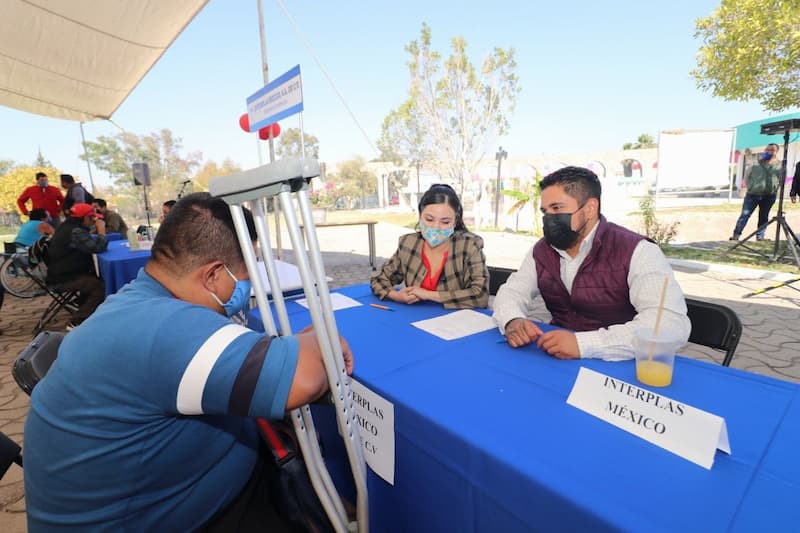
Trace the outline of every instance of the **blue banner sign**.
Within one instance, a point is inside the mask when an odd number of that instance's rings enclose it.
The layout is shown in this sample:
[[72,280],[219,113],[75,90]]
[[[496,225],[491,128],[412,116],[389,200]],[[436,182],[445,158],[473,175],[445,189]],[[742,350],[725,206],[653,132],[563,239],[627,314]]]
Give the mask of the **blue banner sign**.
[[300,66],[297,65],[266,85],[247,99],[247,108],[251,133],[254,132],[270,124],[299,112],[303,110],[302,84],[301,79]]

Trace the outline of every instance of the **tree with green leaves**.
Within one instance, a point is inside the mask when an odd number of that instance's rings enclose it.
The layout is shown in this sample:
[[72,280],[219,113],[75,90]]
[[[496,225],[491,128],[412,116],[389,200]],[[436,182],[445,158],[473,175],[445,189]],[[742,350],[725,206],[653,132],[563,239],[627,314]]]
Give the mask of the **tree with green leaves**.
[[242,168],[230,159],[225,159],[221,166],[213,161],[207,162],[195,175],[192,180],[193,185],[196,190],[208,191],[208,184],[211,178],[230,175],[236,173],[242,172]]
[[0,159],[0,176],[2,176],[9,172],[15,166],[15,162],[12,160],[8,160]]
[[[508,214],[517,214],[516,220],[515,224],[518,226],[519,216],[520,212],[529,205],[532,209],[534,214],[533,219],[533,234],[536,236],[542,236],[542,231],[539,224],[539,213],[541,194],[540,183],[543,177],[537,169],[533,180],[529,183],[524,183],[518,178],[512,178],[512,189],[502,191],[504,195],[514,198],[515,202],[509,209]],[[519,227],[514,228],[518,231]]]
[[52,163],[43,156],[40,148],[37,153],[37,157],[34,161],[32,166],[37,167],[51,167]]
[[703,41],[698,54],[698,66],[692,72],[698,87],[726,100],[735,101],[759,100],[766,110],[779,111],[800,106],[800,3],[796,0],[722,0],[720,6],[708,17],[697,20],[695,36]]
[[366,167],[366,163],[363,157],[343,162],[335,174],[329,174],[329,182],[333,183],[336,196],[344,196],[351,202],[360,198],[362,208],[365,204],[365,197],[377,194],[377,175]]
[[[191,153],[185,156],[181,154],[182,148],[181,140],[173,135],[168,128],[146,135],[139,135],[129,132],[124,132],[111,136],[100,136],[94,141],[86,141],[86,148],[89,161],[99,170],[107,172],[114,184],[113,191],[114,198],[123,214],[134,215],[145,212],[141,188],[134,185],[131,166],[136,162],[148,163],[152,184],[149,193],[150,198],[175,198],[183,181],[191,178],[194,171],[201,163],[202,154],[198,152]],[[87,155],[80,155],[81,159],[86,160]],[[151,204],[151,212],[155,208]]]
[[652,136],[648,134],[641,134],[637,139],[635,143],[630,142],[623,144],[622,150],[656,148],[657,144]]
[[384,120],[379,146],[384,156],[396,162],[401,161],[409,165],[419,163],[434,170],[441,176],[459,185],[463,194],[464,178],[473,172],[497,137],[506,133],[509,128],[509,118],[514,109],[519,88],[513,48],[507,50],[497,47],[484,59],[477,69],[467,56],[467,41],[462,37],[451,38],[451,55],[443,60],[442,55],[431,48],[431,28],[423,22],[419,39],[410,42],[405,49],[411,56],[408,63],[410,82],[408,99],[390,112]]
[[[298,158],[302,157],[300,129],[296,128],[291,128],[282,131],[278,139],[276,150],[277,157],[287,157]],[[305,149],[305,157],[319,159],[319,141],[317,137],[304,131],[303,138]]]

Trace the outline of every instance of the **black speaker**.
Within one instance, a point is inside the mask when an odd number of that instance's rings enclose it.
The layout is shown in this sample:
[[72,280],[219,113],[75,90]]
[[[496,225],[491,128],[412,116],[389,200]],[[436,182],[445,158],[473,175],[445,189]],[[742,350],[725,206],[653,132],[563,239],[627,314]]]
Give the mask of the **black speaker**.
[[149,167],[147,163],[133,163],[132,169],[134,181],[134,184],[138,186],[151,186],[151,180],[149,171]]

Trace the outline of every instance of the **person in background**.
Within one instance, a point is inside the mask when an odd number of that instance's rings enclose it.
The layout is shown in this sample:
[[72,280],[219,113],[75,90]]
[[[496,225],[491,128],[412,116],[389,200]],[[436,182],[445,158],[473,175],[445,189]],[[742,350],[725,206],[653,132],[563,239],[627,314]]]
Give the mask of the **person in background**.
[[61,187],[66,190],[66,192],[63,207],[66,219],[70,217],[70,211],[73,206],[80,203],[90,204],[94,199],[83,186],[82,184],[76,182],[73,176],[69,174],[61,174],[60,179]]
[[[684,340],[688,339],[691,327],[683,294],[665,257],[658,246],[643,236],[607,221],[600,213],[601,183],[592,170],[576,167],[565,167],[545,177],[540,184],[544,235],[526,255],[520,268],[500,287],[493,303],[495,321],[511,347],[518,348],[536,342],[539,348],[559,359],[598,358],[610,360],[634,358],[633,341],[636,328],[654,328],[665,280],[667,285],[660,322],[660,329],[671,331]],[[562,328],[544,333],[527,315],[536,297],[541,297],[552,316],[551,323]]]
[[[107,250],[107,243],[102,215],[96,212],[89,204],[79,203],[72,207],[69,218],[64,221],[55,232],[48,247],[45,261],[47,268],[47,283],[64,289],[79,291],[79,305],[67,327],[69,332],[79,325],[90,316],[105,298],[105,284],[96,274],[92,255]],[[97,236],[89,235],[92,227],[96,230]]]
[[[85,323],[65,337],[52,368],[34,390],[25,428],[25,486],[29,531],[68,528],[77,531],[284,531],[288,530],[269,502],[271,453],[261,447],[255,417],[280,418],[288,411],[320,398],[329,387],[315,331],[306,329],[294,336],[269,337],[236,324],[227,318],[246,308],[251,293],[248,275],[228,204],[204,192],[184,196],[174,207],[156,235],[151,258],[135,280],[105,302]],[[344,338],[341,342],[347,374],[353,371],[353,356]],[[256,236],[252,215],[245,209],[245,224],[254,243]]]
[[168,200],[163,203],[161,208],[162,212],[159,218],[159,223],[163,223],[166,217],[172,208],[176,204],[176,200]]
[[741,214],[736,223],[733,233],[729,240],[738,241],[749,219],[756,207],[758,207],[758,228],[756,236],[758,241],[766,240],[764,225],[768,222],[770,210],[776,199],[776,194],[780,184],[780,168],[777,162],[777,155],[779,148],[777,144],[771,143],[766,146],[764,153],[760,155],[758,163],[751,166],[746,172],[744,180],[747,188],[746,195],[743,202]]
[[64,197],[60,190],[55,186],[49,185],[47,175],[43,172],[36,172],[36,184],[31,186],[27,187],[17,199],[17,204],[22,214],[27,216],[30,214],[26,203],[30,200],[32,205],[31,209],[44,209],[48,215],[48,222],[54,227],[59,224],[64,201]]
[[[457,195],[450,185],[436,184],[423,194],[418,206],[419,218],[419,231],[400,237],[397,251],[393,255],[371,279],[372,292],[382,300],[387,298],[396,302],[411,304],[424,300],[439,302],[446,308],[463,308],[486,307],[488,303],[488,271],[483,250],[483,241],[479,236],[468,231],[463,221],[463,208]],[[396,291],[395,286],[404,282],[404,286]]]
[[789,193],[791,202],[796,204],[798,194],[800,194],[800,161],[798,161],[796,165],[793,177],[792,185]]
[[94,209],[103,216],[106,233],[120,233],[127,238],[128,229],[127,225],[120,215],[116,212],[107,208],[107,202],[103,199],[99,198],[95,198],[91,204]]
[[14,239],[14,241],[27,247],[31,246],[43,235],[52,235],[55,231],[52,225],[47,222],[48,214],[44,209],[38,208],[30,211],[28,215],[30,219],[22,225],[18,233]]

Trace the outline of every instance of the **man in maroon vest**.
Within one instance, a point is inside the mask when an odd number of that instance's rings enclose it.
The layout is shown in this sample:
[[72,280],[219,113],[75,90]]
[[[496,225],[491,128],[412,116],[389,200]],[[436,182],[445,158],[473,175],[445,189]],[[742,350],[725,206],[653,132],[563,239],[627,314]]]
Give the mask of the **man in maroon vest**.
[[[654,328],[665,278],[668,286],[659,328],[676,332],[686,341],[691,330],[683,294],[665,257],[657,245],[640,235],[608,221],[600,213],[601,183],[591,170],[578,167],[565,167],[545,177],[540,184],[544,235],[526,256],[521,266],[499,290],[493,304],[494,319],[512,347],[517,348],[534,342],[549,354],[561,359],[598,358],[613,360],[632,358],[634,330],[641,327]],[[528,318],[534,301],[540,295],[552,317],[552,324],[564,328],[545,333]]]

